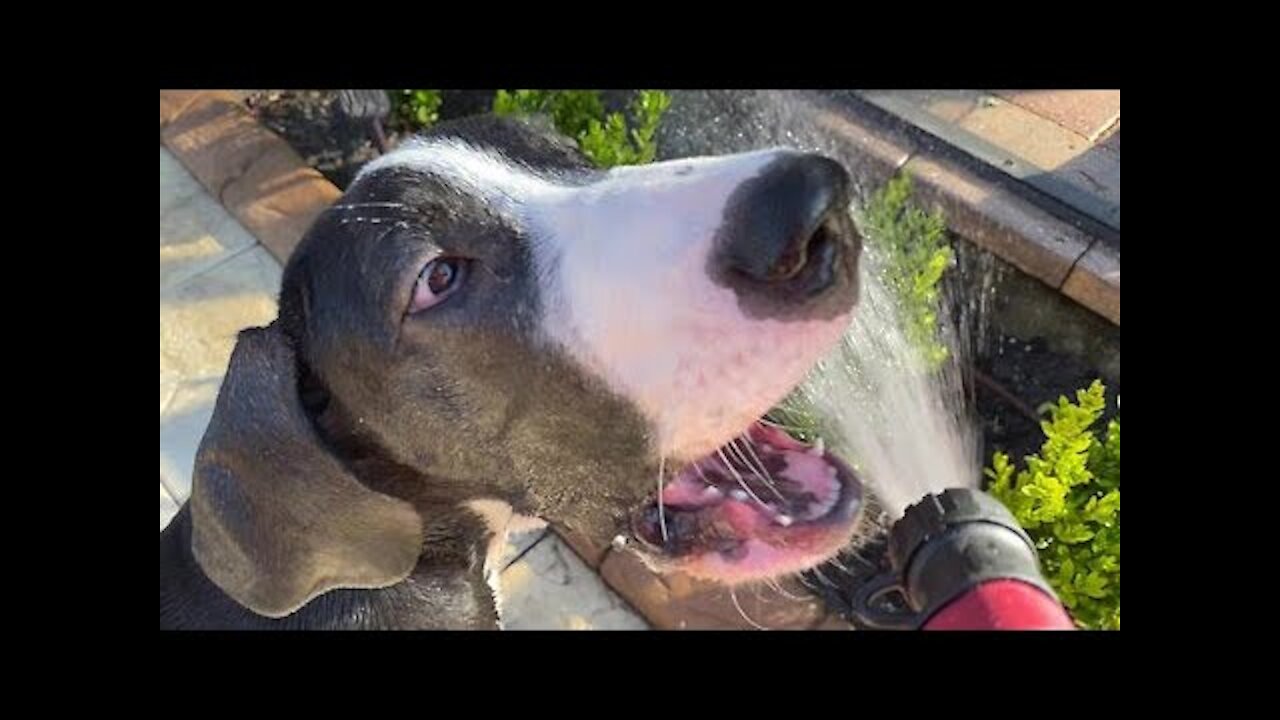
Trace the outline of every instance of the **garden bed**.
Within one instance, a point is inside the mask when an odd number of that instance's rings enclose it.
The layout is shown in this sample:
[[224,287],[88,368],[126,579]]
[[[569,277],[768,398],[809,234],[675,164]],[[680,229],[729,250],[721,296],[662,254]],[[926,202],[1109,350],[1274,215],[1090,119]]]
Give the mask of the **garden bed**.
[[[954,238],[960,267],[947,277],[961,297],[985,296],[967,371],[976,423],[981,432],[982,456],[987,463],[997,449],[1017,460],[1038,449],[1043,441],[1039,409],[1065,395],[1069,397],[1098,377],[1107,384],[1107,416],[1116,415],[1119,390],[1119,328],[997,257],[960,238]],[[771,104],[758,95],[691,91],[672,93],[674,102],[658,133],[658,159],[733,152],[781,144],[833,154],[849,165],[863,199],[886,174],[885,169],[848,154],[847,147],[813,130],[813,125],[794,121],[788,109]],[[332,91],[260,91],[249,94],[245,103],[262,123],[286,139],[305,160],[341,189],[345,188],[363,164],[378,155],[367,126],[355,124],[340,116]],[[836,611],[843,612],[853,588],[884,564],[883,531],[876,531],[873,507],[869,540],[858,550],[806,576],[806,583]],[[487,110],[494,91],[444,91],[440,114],[442,120]],[[394,119],[385,127],[389,142],[394,146],[410,132]],[[605,94],[606,105],[612,110],[623,106],[628,96],[624,91]]]
[[[308,90],[261,90],[249,93],[245,101],[248,108],[261,123],[285,139],[309,165],[319,171],[340,189],[345,189],[364,164],[379,154],[368,125],[350,121],[338,110],[336,91]],[[440,121],[486,112],[491,108],[494,90],[455,90],[441,92]],[[393,115],[384,126],[388,143],[393,147],[412,134],[412,130]],[[611,111],[619,110],[628,100],[626,91],[605,91],[602,98],[604,106]]]

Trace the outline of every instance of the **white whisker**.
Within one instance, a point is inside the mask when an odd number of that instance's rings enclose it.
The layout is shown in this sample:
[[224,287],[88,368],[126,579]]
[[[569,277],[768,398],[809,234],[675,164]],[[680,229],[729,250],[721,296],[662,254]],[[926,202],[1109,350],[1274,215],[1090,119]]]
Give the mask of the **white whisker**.
[[364,202],[360,203],[355,203],[337,204],[329,206],[328,210],[348,210],[352,209],[380,207],[387,208],[408,208],[405,204],[393,202]]
[[779,429],[784,430],[801,431],[807,429],[800,426],[793,425],[789,425],[772,421],[763,418],[759,418],[758,422],[765,425]]
[[[786,499],[777,489],[771,480],[767,470],[761,463],[753,470],[757,470],[756,475],[779,500],[785,503]],[[748,468],[752,468],[752,464],[746,457],[733,439],[727,445],[744,466]]]
[[853,559],[874,570],[879,568],[878,564],[868,559],[856,548],[850,546],[841,551],[848,557]]
[[833,588],[839,589],[839,586],[824,575],[821,571],[820,567],[815,566],[812,570],[821,582]]
[[855,577],[854,573],[839,561],[837,557],[832,557],[828,562],[837,569],[843,572],[851,577]]
[[[787,500],[776,487],[774,479],[757,454],[752,447],[749,435],[745,435],[741,437],[746,441],[744,445],[745,450],[750,454],[756,465],[762,473],[761,476],[768,488],[782,501],[786,504]],[[730,444],[736,447],[736,443],[732,440]],[[744,464],[750,464],[744,458]]]
[[732,601],[735,607],[744,620],[754,627],[763,631],[767,631],[768,629],[749,618],[741,606],[737,598],[733,587],[729,586],[729,591]]
[[804,586],[810,590],[816,592],[821,592],[820,588],[816,587],[808,582],[802,573],[798,573],[794,575],[798,581]]
[[662,497],[663,491],[663,480],[665,465],[665,454],[660,457],[659,471],[657,481],[657,501],[659,512],[659,522],[664,543],[668,542],[669,538],[665,520],[665,514],[664,505]]
[[703,482],[708,485],[713,485],[713,483],[707,478],[698,461],[696,460],[692,462],[697,473]]
[[767,578],[766,583],[773,589],[781,595],[789,599],[796,601],[802,601],[805,599],[788,592],[782,587],[781,583],[776,580]]
[[737,469],[733,467],[723,452],[723,448],[718,448],[717,452],[724,464],[744,491],[760,505],[766,505],[749,487],[742,476]]

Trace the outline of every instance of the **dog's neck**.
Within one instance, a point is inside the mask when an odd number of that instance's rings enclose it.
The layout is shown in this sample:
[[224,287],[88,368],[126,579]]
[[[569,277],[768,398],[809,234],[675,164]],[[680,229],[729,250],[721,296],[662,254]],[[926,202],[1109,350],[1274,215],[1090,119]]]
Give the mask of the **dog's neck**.
[[410,503],[422,515],[425,539],[422,556],[424,561],[435,560],[442,562],[461,559],[469,563],[488,554],[488,541],[494,529],[472,510],[457,503],[456,498],[438,491],[439,484],[417,469],[397,460],[371,434],[305,364],[299,363],[299,395],[318,435],[329,451],[363,484],[370,489]]

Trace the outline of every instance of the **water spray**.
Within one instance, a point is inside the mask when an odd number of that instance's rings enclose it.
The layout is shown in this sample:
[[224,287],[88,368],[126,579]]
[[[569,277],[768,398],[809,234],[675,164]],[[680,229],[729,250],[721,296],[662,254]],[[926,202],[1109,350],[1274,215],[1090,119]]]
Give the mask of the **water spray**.
[[[884,285],[883,259],[870,244],[864,256],[862,297],[851,326],[837,351],[820,363],[800,387],[797,399],[803,413],[817,419],[817,431],[855,468],[884,506],[890,521],[888,539],[891,570],[856,589],[850,611],[868,627],[886,629],[1071,629],[1072,621],[1041,574],[1035,546],[1002,503],[978,489],[979,447],[967,409],[961,369],[970,344],[983,333],[986,281],[958,314],[945,301],[939,318],[959,317],[958,326],[940,321],[940,339],[951,355],[941,366],[931,366],[905,334],[894,295]],[[896,609],[884,602],[893,593],[903,600]]]

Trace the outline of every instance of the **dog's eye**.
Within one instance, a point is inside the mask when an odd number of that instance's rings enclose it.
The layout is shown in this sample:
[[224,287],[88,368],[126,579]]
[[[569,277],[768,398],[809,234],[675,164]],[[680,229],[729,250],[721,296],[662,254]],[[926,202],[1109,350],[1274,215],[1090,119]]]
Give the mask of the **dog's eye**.
[[408,312],[412,313],[427,309],[439,303],[460,287],[465,277],[466,265],[461,258],[439,258],[427,264],[420,273],[414,291],[414,296]]

